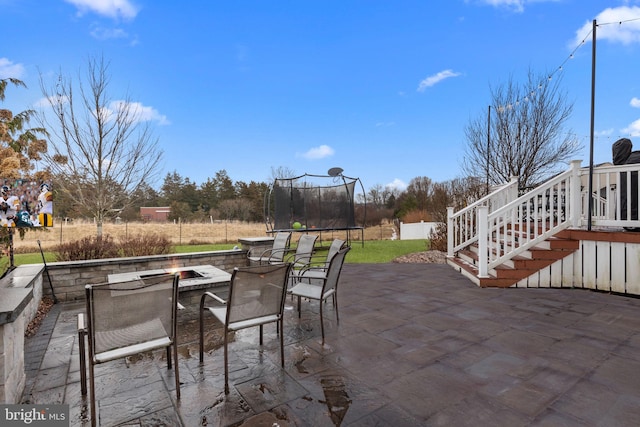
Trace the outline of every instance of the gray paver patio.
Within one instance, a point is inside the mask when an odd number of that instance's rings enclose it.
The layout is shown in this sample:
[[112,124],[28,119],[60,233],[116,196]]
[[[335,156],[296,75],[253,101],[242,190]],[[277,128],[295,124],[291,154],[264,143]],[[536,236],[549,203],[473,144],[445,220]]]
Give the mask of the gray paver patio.
[[[221,327],[209,318],[204,365],[198,363],[197,307],[190,306],[180,312],[180,371],[182,399],[176,403],[172,371],[167,371],[164,351],[98,366],[96,382],[100,425],[237,426],[465,426],[560,426],[640,426],[640,299],[576,289],[480,289],[446,265],[426,264],[344,265],[339,292],[340,324],[335,323],[335,314],[330,304],[325,311],[326,343],[321,346],[318,303],[303,302],[302,318],[298,320],[294,302],[288,299],[284,326],[286,367],[280,369],[275,327],[265,327],[265,346],[259,348],[257,329],[238,332],[230,346],[230,395],[224,395]],[[35,336],[26,340],[28,379],[23,399],[25,403],[69,403],[71,410],[71,425],[87,425],[87,403],[80,393],[76,314],[85,308],[82,303],[56,304]]]

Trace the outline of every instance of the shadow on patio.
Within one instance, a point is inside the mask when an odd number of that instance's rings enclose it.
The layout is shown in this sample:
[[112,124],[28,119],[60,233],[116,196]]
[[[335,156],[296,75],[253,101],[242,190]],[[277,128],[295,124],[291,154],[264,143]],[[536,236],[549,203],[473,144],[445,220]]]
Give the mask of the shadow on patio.
[[[640,299],[579,290],[561,289],[479,289],[449,266],[432,264],[346,264],[342,273],[339,296],[341,323],[336,326],[334,309],[328,304],[326,312],[326,344],[321,346],[318,303],[303,303],[302,319],[298,319],[293,300],[287,299],[285,326],[285,370],[280,369],[275,325],[265,326],[265,346],[258,347],[258,328],[238,332],[230,346],[230,394],[225,397],[221,326],[208,316],[209,322],[204,366],[198,363],[198,309],[193,305],[179,312],[181,401],[175,402],[173,371],[167,371],[164,351],[96,367],[99,425],[236,426],[303,426],[524,425],[640,425]],[[56,304],[35,336],[26,340],[27,384],[22,403],[69,403],[72,425],[88,425],[86,401],[81,397],[76,316],[85,306],[81,303]]]

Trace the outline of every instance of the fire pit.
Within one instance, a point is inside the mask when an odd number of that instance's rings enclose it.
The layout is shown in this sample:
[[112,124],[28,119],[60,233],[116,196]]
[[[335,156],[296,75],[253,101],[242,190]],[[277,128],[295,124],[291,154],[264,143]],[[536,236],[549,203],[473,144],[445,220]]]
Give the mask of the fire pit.
[[137,279],[141,279],[168,273],[179,273],[180,277],[179,288],[181,302],[187,304],[196,303],[204,290],[216,292],[223,291],[227,291],[231,278],[231,274],[213,266],[209,265],[199,265],[197,266],[178,267],[113,274],[108,275],[108,282],[118,282]]

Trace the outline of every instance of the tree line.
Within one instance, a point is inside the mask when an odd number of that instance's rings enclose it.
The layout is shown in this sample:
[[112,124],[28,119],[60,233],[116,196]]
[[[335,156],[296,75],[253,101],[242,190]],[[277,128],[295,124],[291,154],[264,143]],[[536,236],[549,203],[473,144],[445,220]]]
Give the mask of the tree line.
[[[122,221],[141,221],[140,207],[170,207],[168,220],[172,221],[195,222],[207,222],[213,220],[236,220],[254,222],[264,222],[264,200],[272,183],[235,181],[230,178],[225,170],[221,170],[202,184],[198,185],[175,171],[167,174],[158,190],[145,183],[130,195],[130,200],[122,200],[120,206],[127,206],[121,209],[114,208],[112,218],[118,217]],[[357,193],[354,204],[357,222],[366,226],[373,226],[396,220],[407,222],[429,221],[446,222],[447,206],[462,208],[483,195],[485,191],[484,183],[480,180],[469,178],[460,178],[443,182],[435,182],[425,176],[412,179],[405,190],[399,190],[379,184],[373,185],[365,194]],[[77,202],[62,192],[56,195],[56,216],[71,218],[82,218],[84,214]],[[111,191],[117,194],[122,191],[114,182]]]

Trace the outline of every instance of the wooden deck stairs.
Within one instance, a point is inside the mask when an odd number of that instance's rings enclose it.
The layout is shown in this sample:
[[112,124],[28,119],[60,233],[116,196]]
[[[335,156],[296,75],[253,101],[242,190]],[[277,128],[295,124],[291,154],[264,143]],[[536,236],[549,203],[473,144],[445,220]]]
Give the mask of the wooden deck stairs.
[[531,249],[526,251],[501,265],[489,270],[488,277],[478,277],[477,261],[478,257],[478,245],[473,245],[464,250],[459,251],[454,258],[447,258],[447,263],[470,279],[480,287],[509,287],[549,266],[579,249],[580,241],[571,238],[570,233],[561,231],[554,236],[540,243]]

